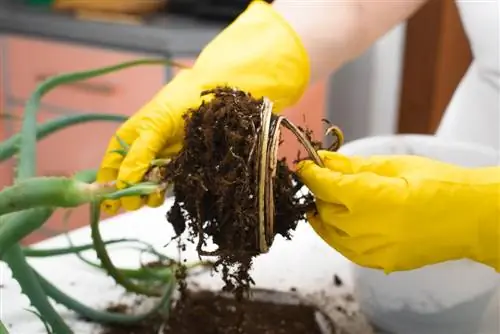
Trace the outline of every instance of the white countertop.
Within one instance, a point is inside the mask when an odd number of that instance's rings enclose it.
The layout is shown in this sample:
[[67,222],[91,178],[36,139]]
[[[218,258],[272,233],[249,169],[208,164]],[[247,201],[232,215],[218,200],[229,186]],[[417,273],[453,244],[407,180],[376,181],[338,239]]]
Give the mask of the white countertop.
[[[302,294],[321,301],[321,306],[331,314],[344,327],[350,327],[349,333],[370,333],[363,318],[357,315],[347,317],[335,310],[339,303],[355,314],[357,306],[353,303],[346,302],[343,296],[352,292],[352,281],[349,262],[323,242],[306,223],[300,223],[292,241],[284,241],[281,237],[277,238],[269,253],[258,257],[255,261],[252,275],[258,288],[272,288],[287,292],[293,286]],[[82,302],[90,306],[103,309],[111,302],[123,300],[124,290],[116,285],[106,274],[84,263],[72,254],[49,258],[32,258],[28,261],[46,278],[61,289]],[[170,198],[161,208],[146,208],[101,221],[101,232],[104,240],[120,238],[137,238],[152,244],[167,255],[177,257],[176,243],[164,248],[173,235],[173,231],[165,216],[172,202]],[[27,296],[21,295],[19,285],[12,279],[10,270],[4,263],[0,262],[0,308],[1,319],[8,328],[11,334],[28,334],[45,333],[43,325],[37,317],[24,309],[29,307]],[[137,268],[140,260],[137,251],[125,250],[123,246],[109,246],[109,253],[116,266]],[[77,320],[74,314],[61,306],[55,305],[76,333],[97,333],[95,326]],[[220,288],[222,284],[220,277],[216,274],[206,273],[195,279],[203,287],[214,289]],[[69,234],[74,245],[80,245],[90,242],[90,229],[85,227],[73,231]],[[36,248],[50,248],[68,245],[66,236],[61,235],[37,244]],[[183,256],[189,260],[198,260],[194,248],[188,248]],[[345,282],[341,288],[335,287],[332,280],[335,273]],[[84,252],[85,258],[96,259],[92,252]]]

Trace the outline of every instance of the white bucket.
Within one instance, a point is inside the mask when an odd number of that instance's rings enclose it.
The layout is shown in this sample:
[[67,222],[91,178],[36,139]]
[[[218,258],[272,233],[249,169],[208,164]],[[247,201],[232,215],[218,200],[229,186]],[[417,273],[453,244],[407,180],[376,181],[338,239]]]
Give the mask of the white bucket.
[[[411,271],[394,273],[387,275],[382,272],[353,265],[353,273],[356,295],[362,311],[372,324],[383,332],[402,334],[479,334],[500,334],[499,321],[500,316],[497,293],[500,275],[487,266],[466,260],[438,264]],[[360,156],[406,154],[420,155],[447,162],[470,167],[498,165],[499,155],[494,149],[469,144],[448,142],[432,136],[418,135],[395,135],[391,136],[366,138],[348,143],[339,151],[344,154]]]

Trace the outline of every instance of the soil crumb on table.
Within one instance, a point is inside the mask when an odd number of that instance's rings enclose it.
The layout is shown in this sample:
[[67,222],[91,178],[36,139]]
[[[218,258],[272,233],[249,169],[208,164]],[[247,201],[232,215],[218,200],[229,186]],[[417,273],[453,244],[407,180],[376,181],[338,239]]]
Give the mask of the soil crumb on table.
[[[136,326],[120,327],[108,327],[99,334],[322,334],[315,320],[315,309],[309,306],[301,305],[281,305],[270,303],[245,300],[241,302],[231,299],[219,296],[207,291],[189,293],[189,298],[183,299],[174,307],[168,321],[164,321],[160,315],[151,318]],[[114,307],[114,309],[121,313],[125,312],[124,307]]]

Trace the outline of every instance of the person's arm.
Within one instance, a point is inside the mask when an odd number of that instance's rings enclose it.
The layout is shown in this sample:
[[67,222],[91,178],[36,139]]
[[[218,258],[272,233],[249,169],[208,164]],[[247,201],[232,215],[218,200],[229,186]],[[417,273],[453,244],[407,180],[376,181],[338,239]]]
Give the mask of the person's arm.
[[320,1],[312,0],[305,1],[291,0],[277,0],[272,4],[276,11],[282,15],[299,36],[309,55],[311,67],[311,81],[315,80],[325,76],[338,69],[342,64],[355,58],[372,45],[375,41],[397,25],[407,19],[417,11],[427,0],[388,1],[352,0],[324,0]]
[[[277,113],[294,104],[300,99],[312,79],[327,75],[348,60],[353,58],[392,27],[406,18],[418,8],[425,0],[406,1],[399,4],[388,2],[370,2],[366,0],[329,0],[317,1],[311,0],[295,1],[277,0],[273,5],[260,1],[253,1],[243,13],[203,48],[192,68],[181,71],[132,117],[117,130],[116,135],[130,147],[125,157],[116,153],[121,147],[121,143],[115,136],[111,139],[97,175],[98,182],[109,182],[117,180],[117,187],[121,189],[142,180],[152,160],[159,157],[166,157],[178,151],[182,145],[184,122],[183,116],[186,111],[199,105],[201,92],[219,85],[229,85],[251,93],[255,97],[268,97],[273,103],[273,111]],[[128,210],[135,210],[146,204],[153,206],[161,205],[164,196],[160,193],[151,195],[146,199],[139,196],[131,196],[104,202],[103,209],[109,213],[115,213],[121,206]]]

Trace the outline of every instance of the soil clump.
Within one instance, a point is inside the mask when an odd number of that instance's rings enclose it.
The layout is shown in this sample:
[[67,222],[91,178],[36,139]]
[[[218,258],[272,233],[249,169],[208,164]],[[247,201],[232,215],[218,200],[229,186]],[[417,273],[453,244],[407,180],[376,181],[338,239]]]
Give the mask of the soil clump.
[[[196,244],[199,256],[216,256],[215,269],[221,272],[225,285],[223,290],[233,293],[240,300],[254,283],[249,273],[252,265],[252,259],[260,253],[258,241],[259,217],[258,191],[259,187],[259,170],[257,162],[264,151],[260,148],[258,139],[262,123],[263,99],[257,99],[244,92],[225,87],[219,87],[201,94],[213,97],[201,104],[199,108],[188,111],[185,116],[185,137],[182,149],[163,170],[164,180],[172,184],[175,201],[167,216],[178,237],[188,229],[188,241]],[[278,234],[289,240],[298,222],[304,219],[306,211],[315,206],[311,195],[298,195],[302,185],[289,168],[285,159],[279,159],[276,164],[276,171],[272,180],[274,204],[274,216],[273,237]],[[207,251],[205,248],[210,241],[217,246],[217,251]],[[277,117],[273,114],[271,122]]]
[[[165,319],[159,314],[133,326],[110,326],[105,328],[100,334],[243,334],[322,334],[315,318],[315,309],[305,305],[285,305],[245,300],[239,302],[231,298],[222,297],[207,291],[190,293],[189,298],[182,300],[172,309],[169,318]],[[114,305],[107,309],[120,313],[127,313],[127,307],[122,305]]]

